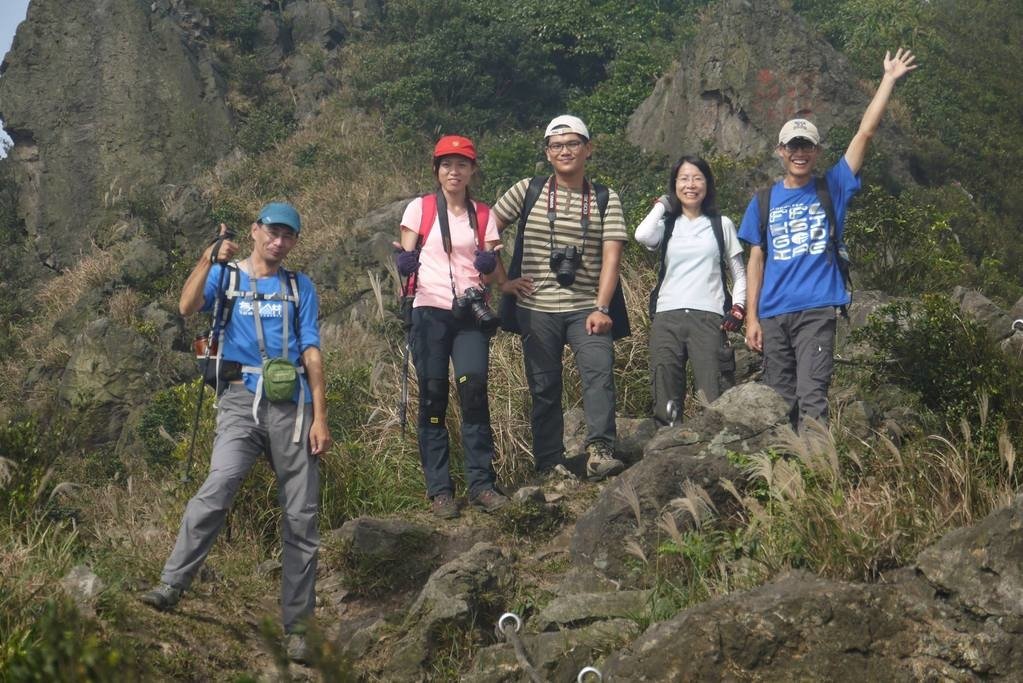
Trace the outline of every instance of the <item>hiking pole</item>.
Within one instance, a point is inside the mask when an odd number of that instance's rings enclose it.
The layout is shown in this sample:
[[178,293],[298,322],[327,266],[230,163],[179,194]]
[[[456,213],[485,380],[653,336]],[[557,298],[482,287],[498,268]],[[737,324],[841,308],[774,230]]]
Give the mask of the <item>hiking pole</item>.
[[[217,291],[217,298],[214,305],[211,327],[210,331],[206,339],[198,385],[198,390],[195,413],[194,414],[189,447],[184,471],[181,480],[181,484],[187,484],[190,480],[190,471],[194,455],[194,451],[205,392],[205,374],[210,360],[211,350],[218,331],[220,314],[223,307],[222,293],[224,289],[227,268],[223,267],[220,272]],[[220,247],[225,239],[233,239],[234,231],[228,230],[222,235],[218,235],[214,241],[215,246],[211,255],[214,262],[216,260]]]
[[408,368],[409,362],[411,338],[411,329],[406,333],[406,342],[403,353],[403,361],[401,385],[401,401],[399,418],[403,439],[406,432],[409,387],[409,372]]
[[399,414],[399,420],[403,439],[405,435],[407,422],[409,370],[408,371],[411,342],[411,303],[409,291],[413,276],[409,275],[402,287],[401,310],[402,320],[406,330],[406,342],[403,352],[403,359],[401,383],[401,394]]
[[[497,632],[504,637],[506,641],[512,644],[516,659],[522,669],[528,676],[532,683],[544,683],[544,679],[539,675],[529,658],[518,632],[523,624],[520,618],[515,613],[507,612],[500,617],[497,623]],[[504,625],[506,620],[511,620],[514,624],[510,626]]]

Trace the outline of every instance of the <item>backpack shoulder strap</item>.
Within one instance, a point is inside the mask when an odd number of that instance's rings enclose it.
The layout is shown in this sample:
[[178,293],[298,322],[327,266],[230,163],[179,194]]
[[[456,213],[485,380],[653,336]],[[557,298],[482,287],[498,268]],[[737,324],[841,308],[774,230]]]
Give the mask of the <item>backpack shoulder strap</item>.
[[232,318],[234,307],[233,300],[243,294],[239,289],[239,264],[237,260],[233,260],[224,266],[227,270],[228,279],[227,286],[224,292],[217,294],[221,297],[219,329],[221,336]]
[[475,205],[477,220],[477,236],[478,248],[483,251],[486,247],[486,230],[491,211],[490,207],[486,204],[482,202],[476,202]]
[[732,303],[731,294],[727,285],[726,272],[727,274],[727,262],[728,256],[726,252],[722,222],[721,213],[716,213],[710,217],[713,233],[718,246],[721,281],[724,294],[724,312],[726,313],[732,308]]
[[767,246],[767,236],[769,220],[771,195],[772,185],[758,190],[757,197],[759,212],[760,245],[766,254]]
[[419,234],[418,245],[422,246],[425,242],[435,222],[437,215],[437,200],[436,195],[432,193],[421,195],[421,219],[419,229]]
[[300,290],[298,282],[297,272],[291,271],[286,271],[288,279],[291,296],[294,306],[294,332],[298,348],[301,350],[300,299]]
[[837,222],[833,204],[826,178],[822,176],[817,176],[815,180],[816,186],[816,192],[821,205],[824,210],[829,223],[829,239],[832,243],[837,242]]
[[519,217],[517,232],[512,260],[509,266],[508,279],[516,278],[521,275],[521,264],[523,256],[524,233],[528,217],[550,176],[534,176],[527,187]]
[[593,182],[592,185],[595,195],[599,214],[603,224],[609,201],[610,192],[608,187],[599,183]]

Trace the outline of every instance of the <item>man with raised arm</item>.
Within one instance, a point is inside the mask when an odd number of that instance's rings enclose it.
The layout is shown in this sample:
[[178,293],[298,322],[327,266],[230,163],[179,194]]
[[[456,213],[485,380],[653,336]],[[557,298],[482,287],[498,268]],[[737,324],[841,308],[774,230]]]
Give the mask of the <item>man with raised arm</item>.
[[843,232],[848,203],[860,187],[859,175],[869,143],[877,129],[897,80],[916,67],[911,51],[899,49],[893,57],[887,52],[883,61],[884,75],[843,157],[825,175],[820,184],[813,174],[820,154],[820,136],[814,124],[803,118],[791,119],[781,128],[776,152],[785,168],[784,178],[753,198],[747,208],[739,230],[739,237],[752,246],[747,268],[747,297],[746,342],[750,349],[764,354],[764,382],[779,392],[792,407],[791,422],[796,427],[806,418],[828,421],[827,395],[833,371],[833,353],[836,325],[836,309],[849,305]]

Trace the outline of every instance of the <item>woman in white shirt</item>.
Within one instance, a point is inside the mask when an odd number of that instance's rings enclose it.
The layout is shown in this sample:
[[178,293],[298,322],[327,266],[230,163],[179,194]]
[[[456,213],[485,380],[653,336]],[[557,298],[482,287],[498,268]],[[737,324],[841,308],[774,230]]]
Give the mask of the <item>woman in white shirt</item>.
[[[687,389],[686,366],[691,360],[696,389],[711,403],[721,394],[721,359],[732,354],[726,333],[740,330],[745,313],[746,277],[741,248],[733,222],[718,212],[713,174],[708,163],[698,156],[683,156],[672,168],[668,183],[668,194],[661,196],[636,230],[635,239],[651,250],[661,252],[658,281],[650,296],[651,329],[649,346],[655,421],[662,425],[676,423],[681,416]],[[731,275],[731,291],[727,288],[725,270]]]

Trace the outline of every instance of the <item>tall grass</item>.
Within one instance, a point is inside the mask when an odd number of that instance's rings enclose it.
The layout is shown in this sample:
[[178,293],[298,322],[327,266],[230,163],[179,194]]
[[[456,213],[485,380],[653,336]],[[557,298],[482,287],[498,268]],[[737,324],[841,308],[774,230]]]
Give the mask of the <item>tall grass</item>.
[[[988,452],[985,441],[973,437],[965,420],[963,430],[955,439],[937,435],[918,439],[900,448],[880,433],[868,442],[854,437],[837,422],[827,427],[813,422],[801,436],[789,430],[771,451],[737,457],[751,482],[744,492],[726,482],[725,487],[740,505],[734,515],[720,519],[705,494],[688,482],[681,485],[683,496],[668,504],[656,523],[664,538],[651,559],[633,539],[626,542],[624,551],[641,559],[653,576],[660,595],[680,608],[715,595],[756,585],[783,571],[800,567],[839,580],[876,581],[885,571],[910,564],[918,553],[952,528],[973,524],[980,518],[1012,501],[1015,488],[1015,450],[1007,433],[1001,432],[996,453]],[[689,523],[680,531],[679,514]]]

